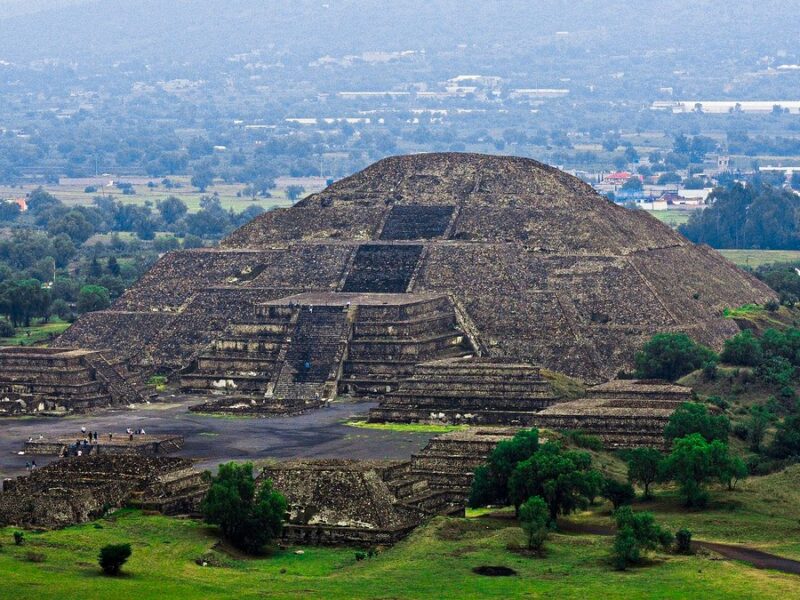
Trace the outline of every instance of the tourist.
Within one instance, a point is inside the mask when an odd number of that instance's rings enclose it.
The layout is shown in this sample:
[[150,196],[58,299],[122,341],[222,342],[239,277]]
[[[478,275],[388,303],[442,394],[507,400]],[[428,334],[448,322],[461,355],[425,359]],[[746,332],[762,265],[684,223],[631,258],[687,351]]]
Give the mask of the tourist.
[[84,426],[85,427],[81,427],[81,433],[85,435],[86,433],[86,427]]
[[133,433],[130,433],[129,436],[129,441],[132,442],[133,440]]
[[29,471],[31,470],[31,466],[30,461],[26,461],[26,470]]
[[144,428],[141,428],[141,435],[146,435]]
[[31,471],[33,471],[37,466],[35,460],[33,460],[31,464]]

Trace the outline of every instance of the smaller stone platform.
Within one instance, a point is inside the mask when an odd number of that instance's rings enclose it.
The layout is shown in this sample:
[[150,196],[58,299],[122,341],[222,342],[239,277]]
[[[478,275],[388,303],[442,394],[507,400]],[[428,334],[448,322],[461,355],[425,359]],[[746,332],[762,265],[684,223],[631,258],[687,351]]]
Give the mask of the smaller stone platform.
[[144,400],[140,392],[126,381],[114,365],[108,362],[102,352],[79,349],[27,347],[1,347],[0,352],[0,416],[16,416],[36,414],[64,415],[73,412],[86,412],[96,408],[137,403]]
[[599,437],[608,448],[652,447],[663,448],[665,444],[663,433],[671,414],[684,403],[692,400],[692,388],[656,381],[634,380],[613,380],[589,389],[585,398],[552,406],[537,414],[533,424],[537,427],[558,430],[576,430]]
[[159,435],[141,434],[134,434],[132,440],[129,434],[123,433],[98,435],[98,440],[83,444],[82,436],[66,437],[41,437],[31,439],[25,442],[23,449],[26,454],[65,456],[70,452],[70,448],[80,449],[85,455],[111,454],[163,455],[178,451],[184,446],[184,437],[180,435],[166,434]]
[[90,521],[100,517],[108,510],[128,505],[169,514],[195,513],[209,486],[207,478],[188,460],[175,457],[120,454],[102,454],[61,459],[16,479],[5,480],[0,495],[0,525],[55,528]]
[[396,543],[424,521],[437,514],[464,514],[463,500],[445,490],[430,487],[427,482],[413,473],[409,462],[395,461],[315,460],[294,460],[277,463],[264,468],[257,480],[271,479],[276,489],[286,497],[289,507],[288,521],[284,527],[282,536],[283,542],[295,544],[346,545],[362,546],[385,545]]

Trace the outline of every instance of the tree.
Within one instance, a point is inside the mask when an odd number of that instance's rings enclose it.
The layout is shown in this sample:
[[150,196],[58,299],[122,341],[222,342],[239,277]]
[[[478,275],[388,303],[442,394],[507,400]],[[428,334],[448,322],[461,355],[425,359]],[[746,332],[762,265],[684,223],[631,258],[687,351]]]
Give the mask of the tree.
[[110,306],[110,298],[108,289],[102,286],[96,285],[85,285],[80,290],[77,303],[77,308],[78,312],[83,313],[104,310]]
[[174,196],[170,196],[162,201],[157,201],[157,208],[164,222],[168,225],[174,224],[186,215],[188,211],[186,204],[178,198]]
[[739,333],[725,341],[723,351],[720,356],[721,360],[725,363],[736,365],[751,366],[757,366],[763,361],[764,355],[760,340],[750,330],[746,330]]
[[34,317],[43,317],[49,314],[49,308],[51,300],[50,292],[42,287],[41,282],[36,279],[22,279],[3,282],[0,286],[0,312],[8,317],[14,327],[22,325],[29,327]]
[[636,372],[637,376],[641,378],[665,379],[671,381],[702,367],[705,363],[716,359],[716,354],[708,348],[699,344],[683,333],[661,333],[653,336],[635,356]]
[[711,415],[706,406],[698,403],[684,403],[670,416],[669,421],[664,431],[664,435],[667,440],[674,440],[698,432],[708,443],[716,440],[727,442],[730,431],[730,422],[725,415]]
[[519,522],[528,539],[528,549],[540,551],[548,535],[548,507],[544,500],[539,496],[535,496],[530,498],[520,506],[519,513]]
[[706,507],[708,500],[708,495],[703,486],[710,480],[720,477],[723,466],[722,461],[728,454],[727,445],[717,439],[710,443],[700,433],[694,433],[685,437],[676,439],[671,453],[662,463],[661,469],[662,477],[672,479],[678,483],[686,506],[699,508]]
[[787,417],[777,426],[775,436],[768,449],[768,454],[774,458],[779,459],[784,459],[792,457],[800,457],[800,414],[794,414]]
[[643,496],[646,500],[651,497],[650,486],[657,480],[659,465],[663,457],[660,451],[653,448],[636,448],[627,452],[626,457],[628,468],[628,478],[631,483],[642,486],[644,490]]
[[639,178],[634,176],[627,180],[621,187],[621,191],[632,192],[638,192],[642,190],[643,186],[642,182]]
[[612,553],[614,565],[618,570],[625,570],[628,566],[639,563],[644,552],[654,550],[658,545],[667,548],[673,543],[673,536],[667,531],[657,525],[651,512],[634,512],[628,505],[616,511],[614,515],[617,526],[617,530]]
[[115,576],[119,574],[123,565],[132,554],[131,545],[126,543],[124,544],[112,544],[104,546],[100,551],[98,558],[99,564],[105,574],[111,576]]
[[208,493],[202,504],[201,509],[206,522],[219,526],[224,537],[236,547],[248,553],[259,553],[272,540],[280,535],[287,507],[285,498],[272,488],[272,481],[266,480],[258,490],[253,477],[253,467],[251,463],[239,464],[231,462],[219,466],[218,474],[213,479]]
[[602,493],[605,498],[612,502],[614,510],[616,510],[623,506],[631,504],[635,498],[635,491],[631,484],[627,482],[621,482],[612,478],[606,478],[603,484],[603,488]]
[[294,202],[298,199],[305,193],[305,189],[303,186],[295,185],[289,185],[286,189],[286,193],[287,197],[290,201]]
[[191,178],[191,185],[197,188],[201,193],[205,192],[207,188],[213,184],[214,174],[208,169],[202,169],[195,173]]
[[759,452],[767,429],[770,423],[775,420],[775,416],[766,406],[754,405],[750,407],[749,416],[747,427],[748,440],[750,448],[753,452]]
[[107,261],[106,267],[108,271],[112,276],[116,277],[120,277],[120,268],[117,260],[115,256],[110,256]]
[[517,464],[531,457],[539,448],[538,430],[533,429],[519,431],[512,439],[499,442],[488,458],[486,465],[479,467],[475,473],[469,499],[469,505],[473,507],[496,503],[502,503],[508,501],[508,481]]
[[510,502],[518,509],[527,498],[539,495],[547,504],[551,522],[555,523],[559,514],[566,515],[577,509],[588,505],[588,486],[586,477],[591,465],[591,457],[588,453],[579,451],[564,451],[559,444],[550,442],[543,445],[528,459],[517,464],[508,480],[508,493]]

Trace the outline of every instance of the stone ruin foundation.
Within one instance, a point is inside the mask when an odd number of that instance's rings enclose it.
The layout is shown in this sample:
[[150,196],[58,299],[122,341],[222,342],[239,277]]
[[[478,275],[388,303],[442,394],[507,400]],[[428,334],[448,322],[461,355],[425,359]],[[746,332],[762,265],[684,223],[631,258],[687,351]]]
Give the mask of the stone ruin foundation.
[[84,412],[100,407],[137,403],[145,400],[141,395],[100,352],[76,349],[64,349],[29,347],[2,347],[0,351],[0,416],[15,416],[37,414],[61,415],[74,412]]
[[14,525],[28,527],[59,528],[100,518],[108,509],[129,505],[170,515],[196,512],[209,485],[202,473],[195,469],[190,461],[175,457],[100,454],[62,459],[12,480],[5,480],[0,495],[0,525]]
[[62,456],[67,454],[71,446],[77,445],[84,455],[113,454],[156,455],[163,455],[178,451],[183,447],[185,439],[182,435],[163,434],[159,435],[141,434],[135,434],[132,439],[126,433],[116,433],[111,438],[107,435],[98,435],[98,441],[83,445],[80,436],[46,437],[33,438],[24,443],[23,452],[30,455],[49,455]]

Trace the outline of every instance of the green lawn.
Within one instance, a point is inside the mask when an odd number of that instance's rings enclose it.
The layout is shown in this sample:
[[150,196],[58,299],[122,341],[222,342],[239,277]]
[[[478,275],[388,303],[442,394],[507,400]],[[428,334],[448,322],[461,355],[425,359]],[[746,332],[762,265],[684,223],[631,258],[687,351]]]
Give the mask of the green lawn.
[[[789,598],[796,594],[799,579],[793,576],[753,569],[743,564],[700,556],[654,555],[647,566],[624,572],[613,571],[608,562],[610,538],[586,535],[551,535],[545,558],[531,558],[508,549],[522,542],[522,532],[507,520],[438,518],[393,548],[381,552],[377,557],[356,562],[353,549],[306,547],[303,554],[294,554],[294,547],[260,559],[240,559],[212,549],[217,541],[212,531],[196,521],[144,516],[137,511],[122,511],[108,519],[55,532],[27,533],[25,546],[14,546],[10,527],[0,531],[3,547],[0,551],[0,597],[17,599],[80,598],[84,600],[116,598],[156,599],[175,598],[453,598],[725,598]],[[101,576],[95,560],[101,545],[126,541],[133,544],[133,556],[124,569],[124,576],[113,578]],[[506,566],[518,572],[517,577],[486,577],[473,574],[472,568],[483,565]],[[33,562],[25,556],[29,553],[45,555],[43,562]],[[201,556],[216,566],[200,566],[194,561]]]
[[453,431],[464,430],[468,428],[466,425],[445,425],[423,424],[385,423],[370,423],[366,421],[347,421],[346,425],[360,428],[401,432],[414,433],[424,433],[439,434],[448,433]]
[[754,268],[765,264],[781,262],[791,262],[800,261],[800,251],[782,250],[750,250],[722,249],[717,251],[730,261],[739,266],[750,267]]
[[659,210],[647,211],[653,216],[674,228],[678,227],[678,226],[687,222],[691,214],[691,211],[681,210]]
[[18,327],[15,336],[8,338],[0,338],[0,346],[5,346],[12,345],[17,346],[22,345],[29,346],[47,341],[51,335],[58,335],[68,328],[71,324],[54,317],[47,323],[36,323],[29,327]]

